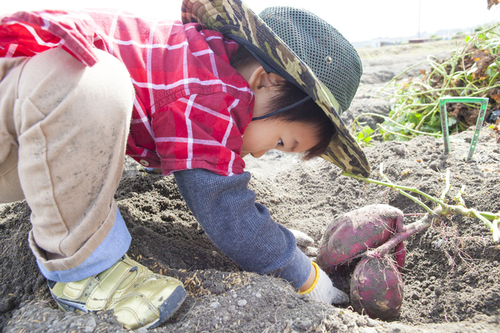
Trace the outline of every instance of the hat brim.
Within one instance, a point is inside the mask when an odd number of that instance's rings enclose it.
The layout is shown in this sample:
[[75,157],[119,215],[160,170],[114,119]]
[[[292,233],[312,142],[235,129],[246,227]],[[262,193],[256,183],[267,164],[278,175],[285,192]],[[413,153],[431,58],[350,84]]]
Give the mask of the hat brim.
[[339,167],[345,172],[366,177],[370,175],[370,166],[361,148],[349,132],[340,117],[340,105],[326,86],[319,80],[308,66],[268,27],[264,21],[249,8],[246,4],[239,0],[183,0],[182,11],[182,20],[184,24],[191,22],[197,22],[212,30],[216,30],[238,42],[246,41],[245,47],[251,46],[253,52],[261,52],[261,58],[267,59],[271,66],[277,69],[278,73],[300,87],[309,94],[336,126],[338,133],[332,140],[325,152],[321,157]]

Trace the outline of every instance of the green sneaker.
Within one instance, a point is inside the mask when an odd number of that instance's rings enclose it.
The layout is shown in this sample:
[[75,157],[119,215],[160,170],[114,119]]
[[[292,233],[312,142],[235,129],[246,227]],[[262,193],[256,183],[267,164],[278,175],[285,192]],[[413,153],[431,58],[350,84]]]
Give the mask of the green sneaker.
[[53,297],[61,309],[65,311],[88,312],[113,309],[115,316],[127,329],[134,329],[142,327],[151,328],[157,327],[169,318],[181,305],[185,299],[187,294],[181,281],[173,278],[155,274],[145,267],[136,262],[126,255],[110,268],[101,273],[79,281],[64,283],[49,281],[49,288]]

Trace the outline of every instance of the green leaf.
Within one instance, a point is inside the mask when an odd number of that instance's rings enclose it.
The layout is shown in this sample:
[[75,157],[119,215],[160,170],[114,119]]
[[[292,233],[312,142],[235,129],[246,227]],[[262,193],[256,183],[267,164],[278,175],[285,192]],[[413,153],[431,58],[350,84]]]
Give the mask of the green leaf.
[[457,123],[457,119],[455,117],[451,116],[449,116],[448,119],[448,127],[451,127]]
[[428,124],[432,127],[440,128],[442,126],[441,123],[441,117],[436,114],[430,119],[430,120]]
[[407,127],[411,128],[414,128],[419,124],[420,120],[418,117],[416,117],[414,113],[413,113],[409,115],[408,124],[410,125]]
[[359,142],[368,143],[372,140],[371,134],[373,133],[373,130],[367,125],[362,128],[362,130],[358,133],[357,137],[357,141]]
[[423,132],[434,133],[439,133],[439,132],[441,128],[436,126],[423,125],[422,130]]

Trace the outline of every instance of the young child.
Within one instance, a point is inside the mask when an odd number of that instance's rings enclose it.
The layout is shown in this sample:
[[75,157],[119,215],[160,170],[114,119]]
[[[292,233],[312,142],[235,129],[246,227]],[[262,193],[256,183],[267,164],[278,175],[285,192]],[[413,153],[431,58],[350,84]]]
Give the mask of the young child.
[[155,274],[126,256],[131,239],[113,197],[121,176],[125,153],[146,167],[161,169],[164,175],[173,173],[182,195],[203,229],[220,250],[233,259],[245,270],[277,276],[289,281],[297,290],[321,301],[338,304],[347,301],[347,295],[335,288],[326,274],[297,248],[293,234],[272,220],[267,209],[255,201],[255,194],[246,187],[251,176],[244,169],[244,155],[259,157],[270,149],[303,154],[306,159],[321,156],[349,173],[369,175],[369,165],[364,155],[338,116],[348,108],[358,86],[362,70],[357,52],[333,27],[310,12],[287,7],[268,8],[258,16],[239,0],[183,0],[181,22],[167,22],[142,19],[130,14],[100,11],[63,12],[59,11],[21,12],[2,19],[0,29],[0,203],[25,199],[32,210],[29,243],[56,302],[64,310],[92,311],[112,309],[120,322],[130,328],[159,326],[180,306],[187,295],[180,281]]

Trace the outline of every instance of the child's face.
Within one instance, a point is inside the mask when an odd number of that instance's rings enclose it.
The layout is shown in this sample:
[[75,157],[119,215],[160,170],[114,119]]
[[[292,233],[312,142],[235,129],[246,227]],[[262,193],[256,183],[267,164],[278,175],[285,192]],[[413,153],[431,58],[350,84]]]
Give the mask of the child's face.
[[286,122],[278,120],[270,120],[265,119],[251,122],[246,129],[243,136],[242,157],[250,153],[254,158],[258,158],[265,154],[269,149],[276,149],[285,152],[290,152],[299,153],[304,152],[312,148],[319,143],[315,129],[312,125],[300,122]]
[[[281,151],[299,153],[304,152],[314,147],[319,143],[319,139],[316,134],[316,129],[310,124],[299,122],[288,122],[277,120],[262,119],[262,120],[251,121],[245,130],[243,137],[242,157],[250,153],[254,158],[258,158],[265,154],[269,149],[276,149]],[[255,68],[250,68],[247,74],[242,74],[247,80],[254,93],[255,100],[254,105],[253,116],[257,117],[265,115],[272,100],[276,97],[277,91],[275,88],[280,82],[286,80],[273,73],[267,73],[259,64]]]

